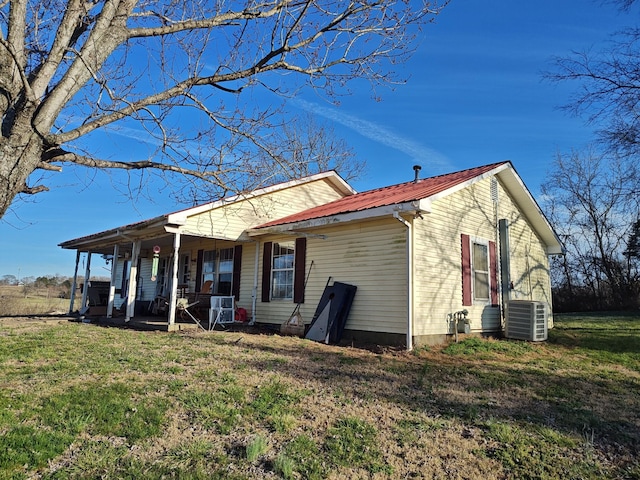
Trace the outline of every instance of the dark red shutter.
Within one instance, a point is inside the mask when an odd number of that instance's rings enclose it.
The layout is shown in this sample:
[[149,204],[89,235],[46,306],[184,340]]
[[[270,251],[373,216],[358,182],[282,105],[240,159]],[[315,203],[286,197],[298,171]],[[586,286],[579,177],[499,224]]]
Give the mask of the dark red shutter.
[[265,242],[263,248],[263,262],[262,283],[262,287],[261,302],[270,302],[271,271],[272,247],[272,242]]
[[489,240],[489,262],[490,288],[491,302],[492,306],[498,306],[498,279],[497,262],[497,258],[496,243]]
[[197,255],[196,277],[195,280],[195,292],[201,292],[202,282],[203,261],[204,255],[204,250],[198,250]]
[[463,306],[468,306],[472,305],[472,296],[471,281],[472,283],[471,266],[470,240],[468,235],[462,233],[461,238],[462,264],[462,302]]
[[299,237],[301,238],[296,238],[295,243],[294,278],[294,282],[293,303],[304,303],[305,287],[305,274],[306,252],[306,237]]
[[235,301],[238,301],[239,297],[240,289],[240,280],[242,260],[242,245],[237,245],[234,247],[233,268],[232,294],[235,298]]

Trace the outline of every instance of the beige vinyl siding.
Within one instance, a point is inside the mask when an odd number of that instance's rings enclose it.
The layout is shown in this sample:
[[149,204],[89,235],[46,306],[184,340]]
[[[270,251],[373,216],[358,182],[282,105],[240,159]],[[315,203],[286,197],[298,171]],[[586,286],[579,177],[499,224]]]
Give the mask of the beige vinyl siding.
[[518,211],[511,198],[506,193],[501,196],[501,218],[506,218],[509,223],[510,263],[510,277],[514,288],[509,292],[512,300],[529,300],[546,302],[549,307],[549,328],[553,327],[552,306],[549,259],[544,245],[531,227],[527,219]]
[[259,225],[318,205],[327,203],[343,197],[333,187],[323,180],[317,180],[306,184],[299,185],[246,200],[236,201],[187,218],[187,222],[183,229],[184,234],[236,240],[242,236],[245,230]]
[[462,306],[461,267],[461,234],[493,242],[498,246],[496,222],[498,218],[507,218],[510,224],[511,274],[519,297],[531,296],[535,300],[544,300],[550,304],[550,285],[548,260],[542,244],[504,189],[498,181],[498,208],[496,212],[491,196],[491,179],[486,179],[432,203],[432,212],[414,221],[415,283],[414,336],[453,333],[448,315],[467,309],[472,331],[494,332],[502,329],[500,309],[486,305]]
[[[310,323],[328,280],[341,282],[358,286],[347,324],[346,329],[406,334],[407,299],[406,227],[393,217],[386,217],[381,219],[365,221],[315,229],[309,233],[325,235],[325,239],[309,237],[307,241],[306,266],[305,273],[309,273],[309,266],[313,263],[305,294],[305,301],[300,311],[306,323]],[[261,302],[259,297],[257,307],[257,322],[280,324],[291,316],[295,304],[290,301]],[[292,240],[292,236],[280,237],[273,236],[261,240],[274,242]],[[262,277],[262,250],[260,256],[260,280]]]
[[142,258],[140,264],[139,276],[137,288],[138,295],[137,300],[151,301],[155,298],[156,286],[157,282],[151,280],[152,266],[152,258]]
[[[242,260],[240,284],[240,294],[237,302],[237,306],[246,309],[248,314],[248,318],[250,321],[253,310],[253,303],[255,263],[256,241],[242,243]],[[258,278],[258,289],[260,284],[260,278]]]
[[423,215],[423,219],[414,219],[414,251],[415,255],[414,272],[414,336],[454,333],[449,316],[464,309],[468,310],[472,331],[491,331],[500,330],[500,320],[499,309],[486,305],[462,306],[462,289],[461,234],[489,241],[496,241],[495,235],[493,207],[490,195],[490,182],[485,180],[432,203],[432,213]]

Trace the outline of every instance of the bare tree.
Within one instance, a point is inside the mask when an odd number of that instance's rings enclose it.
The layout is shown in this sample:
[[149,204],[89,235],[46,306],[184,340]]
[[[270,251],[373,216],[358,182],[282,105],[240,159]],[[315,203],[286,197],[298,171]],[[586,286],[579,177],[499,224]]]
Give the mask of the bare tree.
[[[257,150],[255,155],[247,155],[243,160],[244,164],[236,163],[236,170],[239,174],[233,183],[242,191],[250,191],[264,184],[271,184],[330,170],[335,170],[346,180],[356,179],[364,173],[366,166],[366,161],[357,157],[353,149],[334,130],[330,124],[320,122],[309,112],[283,123],[263,137],[264,149]],[[199,185],[192,185],[185,194],[177,191],[178,199],[187,198],[195,205],[216,196],[217,185],[212,185],[213,190]]]
[[582,302],[582,307],[588,306],[585,302],[593,300],[592,308],[622,308],[637,305],[640,275],[637,262],[631,262],[626,254],[630,237],[640,206],[640,200],[634,189],[637,179],[637,172],[629,168],[629,163],[590,151],[585,153],[574,152],[568,155],[558,155],[542,189],[546,201],[545,210],[561,236],[566,250],[565,257],[556,260],[555,290],[565,293],[568,301]]
[[[598,129],[598,134],[603,146],[618,156],[624,155],[633,157],[640,154],[640,117],[638,107],[640,103],[640,27],[634,26],[612,33],[610,42],[599,50],[577,51],[566,57],[555,58],[553,70],[545,75],[548,79],[555,81],[569,81],[578,83],[578,88],[563,108],[571,113],[584,118]],[[629,11],[636,2],[635,0],[611,0],[607,1],[624,11]]]
[[[346,92],[354,79],[366,79],[374,85],[396,82],[392,64],[405,61],[422,26],[432,20],[447,1],[410,1],[267,0],[261,1],[187,0],[12,0],[0,3],[0,107],[2,111],[0,146],[0,218],[18,195],[46,191],[37,176],[39,171],[59,171],[65,163],[97,169],[121,169],[172,175],[174,181],[190,177],[216,185],[220,193],[238,188],[251,174],[252,159],[269,157],[276,163],[285,161],[267,140],[269,133],[283,125],[276,111],[241,94],[259,87],[284,99],[306,84],[330,97]],[[157,150],[145,160],[109,159],[105,152],[92,151],[91,134],[118,125],[138,129],[141,140],[155,143]]]

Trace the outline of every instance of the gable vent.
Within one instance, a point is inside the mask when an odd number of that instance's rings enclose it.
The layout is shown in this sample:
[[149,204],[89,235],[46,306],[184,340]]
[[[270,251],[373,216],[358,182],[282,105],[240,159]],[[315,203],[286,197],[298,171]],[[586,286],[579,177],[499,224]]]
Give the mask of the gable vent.
[[497,180],[495,177],[491,178],[491,197],[492,201],[497,203],[498,201],[498,184]]

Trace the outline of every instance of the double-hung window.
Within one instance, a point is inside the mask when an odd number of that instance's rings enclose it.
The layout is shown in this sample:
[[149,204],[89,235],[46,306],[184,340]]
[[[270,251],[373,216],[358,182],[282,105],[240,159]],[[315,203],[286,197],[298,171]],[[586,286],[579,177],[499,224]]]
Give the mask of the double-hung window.
[[224,249],[203,251],[202,276],[202,285],[209,285],[207,293],[212,293],[222,295],[230,295],[232,290],[234,257],[234,248],[226,248]]
[[489,248],[488,243],[477,241],[472,241],[472,265],[473,287],[473,300],[479,302],[488,302],[490,299],[490,283],[489,260]]
[[461,234],[462,265],[462,304],[467,307],[475,304],[484,305],[498,305],[498,283],[496,243],[489,240],[472,237],[466,234]]
[[294,281],[294,267],[295,253],[294,242],[283,242],[279,243],[273,243],[272,263],[271,294],[271,299],[293,299]]

